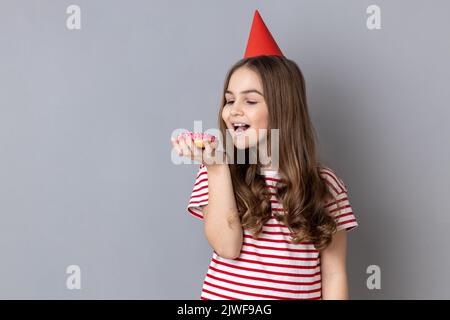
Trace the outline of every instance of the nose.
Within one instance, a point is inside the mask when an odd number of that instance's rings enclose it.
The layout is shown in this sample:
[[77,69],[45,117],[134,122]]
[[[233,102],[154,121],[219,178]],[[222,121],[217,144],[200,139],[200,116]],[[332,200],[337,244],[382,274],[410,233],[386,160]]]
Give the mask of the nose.
[[243,113],[240,103],[235,102],[233,106],[232,106],[230,110],[230,114],[233,116],[238,115],[242,115]]

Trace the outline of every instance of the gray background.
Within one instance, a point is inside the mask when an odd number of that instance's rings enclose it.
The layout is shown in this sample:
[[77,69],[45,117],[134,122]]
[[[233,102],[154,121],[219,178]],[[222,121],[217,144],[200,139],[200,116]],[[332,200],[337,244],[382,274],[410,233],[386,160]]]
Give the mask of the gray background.
[[[258,9],[285,55],[298,63],[306,78],[310,113],[318,133],[322,158],[339,174],[349,188],[350,200],[361,226],[349,234],[348,268],[351,297],[357,299],[381,299],[450,298],[449,214],[450,168],[449,126],[450,26],[448,1],[434,1],[432,6],[424,1],[128,1],[0,1],[0,298],[122,299],[198,299],[211,252],[204,235],[201,221],[189,215],[186,209],[198,165],[174,165],[171,161],[170,135],[175,128],[193,129],[194,120],[203,120],[203,129],[215,127],[223,81],[228,68],[243,56],[254,10]],[[66,9],[71,3],[81,6],[81,31],[66,30]],[[372,4],[381,6],[382,29],[371,31],[366,28],[366,7]],[[66,267],[72,264],[81,266],[82,290],[66,289]],[[382,273],[381,290],[368,290],[366,268],[371,264],[379,265]]]

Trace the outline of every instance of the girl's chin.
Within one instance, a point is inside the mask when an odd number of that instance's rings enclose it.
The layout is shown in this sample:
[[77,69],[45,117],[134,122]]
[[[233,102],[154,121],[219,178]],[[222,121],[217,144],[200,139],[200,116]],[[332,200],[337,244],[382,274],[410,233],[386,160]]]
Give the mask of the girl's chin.
[[254,147],[258,144],[255,143],[251,143],[247,141],[248,142],[238,141],[234,141],[234,146],[238,149],[242,150]]
[[255,147],[258,143],[259,137],[256,130],[251,127],[248,129],[244,131],[246,132],[242,132],[238,133],[237,132],[233,130],[231,134],[233,141],[234,146],[238,149],[247,149],[253,147]]
[[237,148],[236,149],[240,150],[244,150],[249,148],[249,146],[244,146],[237,144],[233,145]]

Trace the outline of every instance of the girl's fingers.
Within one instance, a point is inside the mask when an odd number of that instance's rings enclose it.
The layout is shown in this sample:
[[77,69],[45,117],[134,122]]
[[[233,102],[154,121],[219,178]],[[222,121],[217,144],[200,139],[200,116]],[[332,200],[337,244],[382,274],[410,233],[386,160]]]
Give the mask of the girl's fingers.
[[208,156],[209,154],[209,157],[212,153],[212,149],[211,145],[209,141],[204,141],[205,150]]
[[180,138],[179,143],[179,145],[183,155],[188,156],[191,154],[190,148],[189,147],[186,142],[184,138]]
[[212,142],[210,142],[211,150],[212,148],[211,156],[215,158],[216,158],[217,151],[216,153],[219,144],[217,140],[216,140]]
[[203,163],[207,165],[212,164],[216,161],[214,160],[213,155],[213,149],[212,149],[210,141],[204,141],[204,144],[205,148],[203,154]]
[[189,150],[189,154],[192,160],[193,159],[194,159],[197,154],[198,154],[198,150],[196,150],[197,147],[195,145],[192,139],[188,137],[185,140],[185,142]]
[[210,142],[211,148],[215,150],[216,148],[217,150],[218,145],[218,141],[216,140],[212,142]]
[[171,137],[171,142],[173,147],[177,153],[178,155],[182,155],[182,153],[177,141],[176,138]]

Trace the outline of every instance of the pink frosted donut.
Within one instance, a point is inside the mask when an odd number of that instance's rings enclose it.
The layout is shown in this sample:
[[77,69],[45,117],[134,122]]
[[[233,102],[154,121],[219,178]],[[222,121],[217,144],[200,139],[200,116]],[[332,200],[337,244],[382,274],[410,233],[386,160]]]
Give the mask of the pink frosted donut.
[[185,138],[190,138],[198,148],[205,148],[205,144],[204,143],[205,141],[214,142],[217,138],[213,135],[208,134],[204,133],[195,133],[187,131],[182,133],[177,137],[177,141],[179,141],[181,137],[182,138],[187,139]]
[[203,133],[193,133],[193,135],[192,136],[194,141],[199,140],[203,140]]
[[197,147],[201,148],[205,148],[205,144],[204,143],[205,141],[214,142],[216,138],[214,135],[212,135],[204,133],[194,133],[194,143]]
[[189,138],[193,139],[193,133],[188,131],[184,132],[183,132],[177,136],[177,141],[178,141],[182,138],[184,139]]

